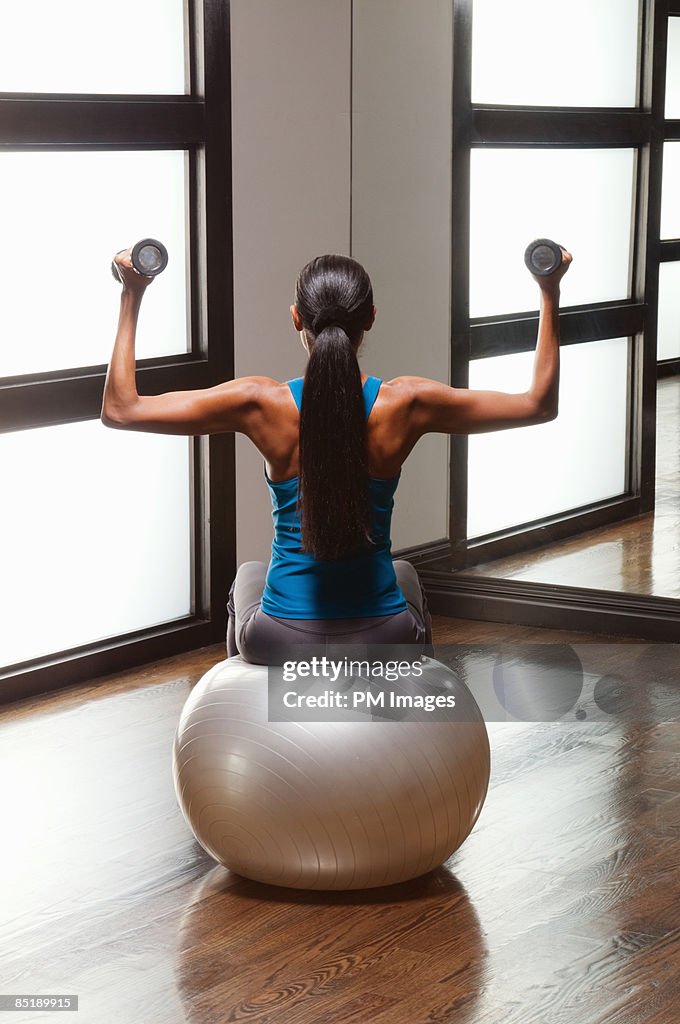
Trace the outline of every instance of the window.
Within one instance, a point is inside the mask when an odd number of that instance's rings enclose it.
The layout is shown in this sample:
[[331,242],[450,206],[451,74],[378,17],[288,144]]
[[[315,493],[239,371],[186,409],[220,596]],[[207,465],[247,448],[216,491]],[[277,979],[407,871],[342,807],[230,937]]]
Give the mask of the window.
[[115,334],[120,288],[113,282],[109,266],[112,253],[146,235],[162,238],[170,253],[168,269],[148,291],[139,321],[138,384],[143,394],[208,386],[233,376],[231,272],[229,5],[173,0],[122,0],[108,11],[82,0],[30,4],[3,4],[0,16],[0,199],[4,328],[0,343],[0,452],[4,489],[0,520],[1,593],[0,692],[7,697],[29,694],[207,643],[223,636],[226,590],[235,568],[233,497],[234,452],[232,436],[197,439],[107,431],[99,422],[104,377]]
[[667,79],[666,83],[665,114],[666,119],[680,119],[680,16],[668,18],[668,26]]
[[30,4],[4,1],[0,9],[0,91],[7,93],[179,94],[192,91],[185,71],[191,36],[185,37],[185,1],[180,0],[116,0],[116,4],[94,3],[90,0],[31,0]]
[[[659,89],[658,106],[663,104],[665,116],[663,124],[663,168],[661,182],[661,209],[658,326],[658,346],[659,374],[664,376],[680,372],[680,266],[680,202],[678,198],[677,182],[680,174],[680,4],[670,1],[667,21],[660,15],[660,22],[667,25],[667,49],[665,87],[665,97]],[[662,35],[662,27],[657,31]]]
[[[190,298],[187,282],[187,226],[185,222],[189,156],[184,150],[68,151],[51,149],[46,152],[0,151],[0,218],[7,243],[0,253],[0,276],[12,285],[3,297],[4,332],[0,342],[0,373],[4,377],[101,364],[109,360],[117,317],[120,289],[114,286],[107,269],[112,252],[141,237],[162,238],[171,255],[167,269],[145,296],[137,350],[139,359],[186,353],[192,340],[186,314]],[[65,286],[65,276],[74,275],[78,292]],[[41,301],[35,301],[37,286]]]
[[664,263],[660,267],[659,290],[658,357],[660,361],[673,360],[680,360],[680,262]]
[[[477,104],[583,107],[635,107],[637,99],[638,0],[572,0],[567,4],[534,0],[473,0],[472,51],[472,101]],[[559,40],[560,64],[555,61],[555,40]]]
[[536,309],[538,292],[523,263],[522,255],[528,242],[537,237],[551,237],[579,254],[562,286],[562,304],[566,307],[630,298],[635,162],[634,149],[585,149],[486,147],[471,150],[470,236],[470,316],[476,318]]
[[663,180],[661,210],[661,239],[680,239],[680,197],[677,184],[680,179],[680,142],[669,141],[664,144],[663,163]]
[[[468,533],[471,539],[621,495],[627,487],[627,442],[629,340],[624,338],[566,346],[560,361],[560,414],[555,420],[529,428],[519,428],[469,436]],[[533,352],[522,352],[475,360],[470,365],[471,388],[522,392],[531,378]]]
[[5,664],[14,664],[190,616],[193,609],[191,523],[190,438],[110,431],[95,419],[82,422],[0,434],[0,457],[6,496],[0,511],[3,585],[0,595],[0,619],[3,624],[2,651]]
[[[447,564],[456,570],[645,511],[653,506],[654,419],[643,413],[643,402],[652,402],[657,358],[658,263],[651,259],[661,217],[663,239],[680,239],[676,190],[678,134],[663,118],[665,53],[653,43],[666,35],[669,12],[665,5],[640,0],[576,0],[566,6],[529,0],[454,0],[454,87],[452,345],[452,384],[461,387],[522,391],[529,386],[538,325],[538,290],[522,263],[524,248],[534,237],[551,237],[574,252],[574,264],[562,285],[560,416],[550,423],[487,434],[452,437],[451,553]],[[661,317],[667,340],[658,355],[675,355],[678,344],[670,327],[674,303],[670,272],[662,275]],[[665,137],[664,203],[661,209],[661,147],[652,143]],[[667,242],[661,259],[680,259],[676,241]],[[677,46],[676,27],[671,18],[668,46]],[[669,111],[673,106],[674,70],[669,77]],[[550,41],[560,35],[559,66]],[[578,65],[578,75],[561,72]]]

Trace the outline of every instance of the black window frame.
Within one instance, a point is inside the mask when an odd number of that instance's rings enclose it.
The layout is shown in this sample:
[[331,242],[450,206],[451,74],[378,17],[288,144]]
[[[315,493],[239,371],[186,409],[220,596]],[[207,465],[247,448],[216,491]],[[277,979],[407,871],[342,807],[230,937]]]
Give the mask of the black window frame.
[[[640,47],[637,109],[518,108],[471,105],[472,0],[452,0],[453,42],[452,253],[469,251],[470,146],[496,140],[516,147],[521,132],[525,143],[600,147],[605,144],[638,148],[638,194],[636,230],[639,240],[634,256],[632,301],[565,311],[560,318],[564,344],[622,336],[631,337],[636,350],[630,391],[633,438],[631,488],[637,488],[637,496],[620,498],[610,511],[606,503],[562,524],[559,516],[537,524],[532,536],[524,530],[516,546],[523,550],[552,543],[568,533],[594,528],[623,517],[653,510],[654,503],[656,448],[656,388],[659,375],[680,372],[680,359],[657,364],[659,262],[680,260],[680,240],[660,240],[660,220],[664,141],[680,141],[680,119],[665,120],[665,102],[668,18],[680,15],[680,0],[641,0]],[[452,436],[450,460],[450,537],[415,548],[408,555],[418,568],[432,611],[465,618],[638,637],[657,642],[677,641],[680,631],[680,601],[674,598],[470,574],[465,567],[516,551],[511,532],[499,543],[468,554],[456,517],[460,508],[466,509],[467,489],[458,469],[467,465],[467,437]],[[473,330],[480,355],[498,351],[493,327],[484,322],[469,322],[467,261],[453,261],[452,279],[451,384],[468,387],[467,365]],[[519,317],[508,333],[516,352],[535,345],[537,316]]]
[[[663,96],[658,98],[659,106],[656,111],[657,138],[661,139],[661,147],[666,142],[680,142],[680,119],[665,119],[666,92],[665,88],[667,47],[667,31],[668,23],[672,17],[680,18],[680,0],[668,0],[667,9],[664,16],[665,31],[663,59],[664,63],[664,83]],[[680,239],[659,239],[658,262],[680,262]],[[660,378],[680,374],[680,357],[669,358],[658,362],[658,372]]]
[[[186,65],[190,90],[186,96],[0,93],[0,151],[184,149],[188,168],[188,243],[191,351],[186,354],[139,360],[137,377],[140,394],[208,387],[234,377],[233,305],[230,16],[229,0],[185,0]],[[192,438],[192,532],[193,540],[192,613],[183,619],[110,638],[0,669],[0,703],[51,690],[217,642],[224,637],[227,591],[236,567],[235,442],[234,434]],[[97,419],[100,414],[106,364],[0,379],[0,432],[6,432]]]
[[[664,123],[667,0],[640,0],[640,58],[638,70],[638,107],[629,108],[584,108],[497,106],[471,103],[471,85],[473,0],[453,0],[454,47],[453,74],[452,248],[455,255],[470,251],[470,153],[475,147],[633,149],[637,152],[632,260],[631,299],[572,307],[561,313],[562,346],[628,336],[632,347],[629,386],[630,449],[626,491],[621,496],[585,506],[581,511],[543,517],[531,523],[470,540],[467,535],[467,488],[468,436],[458,434],[451,437],[451,485],[449,515],[449,568],[460,570],[561,539],[567,536],[649,511],[654,507],[655,452],[656,356],[662,141],[669,127]],[[452,386],[469,387],[469,360],[535,349],[538,312],[470,319],[469,312],[469,260],[452,260],[452,331],[451,346]]]

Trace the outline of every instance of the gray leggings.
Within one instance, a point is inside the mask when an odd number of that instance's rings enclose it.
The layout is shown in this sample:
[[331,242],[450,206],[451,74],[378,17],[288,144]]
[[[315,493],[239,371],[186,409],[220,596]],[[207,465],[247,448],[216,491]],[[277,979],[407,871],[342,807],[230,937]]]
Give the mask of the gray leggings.
[[414,566],[406,560],[393,560],[398,585],[408,605],[406,610],[385,616],[343,619],[320,619],[306,620],[279,618],[263,612],[260,606],[268,566],[264,562],[248,561],[240,566],[229,593],[226,646],[229,657],[239,654],[248,662],[259,664],[271,664],[274,650],[290,645],[311,644],[315,645],[352,643],[390,645],[417,645],[422,653],[432,656],[432,625],[425,595]]

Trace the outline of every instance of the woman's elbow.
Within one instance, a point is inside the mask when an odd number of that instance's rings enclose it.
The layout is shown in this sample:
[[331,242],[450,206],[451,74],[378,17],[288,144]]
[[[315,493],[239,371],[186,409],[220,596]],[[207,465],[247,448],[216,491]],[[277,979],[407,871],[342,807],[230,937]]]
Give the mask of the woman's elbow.
[[552,403],[540,407],[538,415],[539,422],[543,423],[552,421],[556,419],[558,415],[558,406],[557,402]]
[[105,404],[101,409],[100,420],[105,427],[115,429],[125,429],[129,427],[131,422],[131,418],[124,409]]

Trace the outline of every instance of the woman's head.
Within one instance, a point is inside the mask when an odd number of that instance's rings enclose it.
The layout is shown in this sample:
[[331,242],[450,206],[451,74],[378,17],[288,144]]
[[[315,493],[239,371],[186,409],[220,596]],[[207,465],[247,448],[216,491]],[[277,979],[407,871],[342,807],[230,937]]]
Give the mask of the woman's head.
[[364,268],[355,260],[347,256],[329,254],[315,258],[302,269],[297,279],[295,289],[295,305],[291,309],[296,329],[305,332],[307,344],[310,348],[317,336],[328,326],[336,324],[342,327],[356,351],[364,331],[371,328],[375,315],[371,282]]
[[295,293],[296,306],[291,308],[296,329],[304,331],[309,358],[305,374],[300,419],[300,465],[298,498],[302,535],[302,547],[320,560],[340,559],[354,554],[371,542],[371,509],[369,495],[365,408],[357,352],[364,330],[370,329],[375,313],[370,279],[361,265],[351,258],[337,255],[325,255],[317,258],[305,266],[298,276]]

